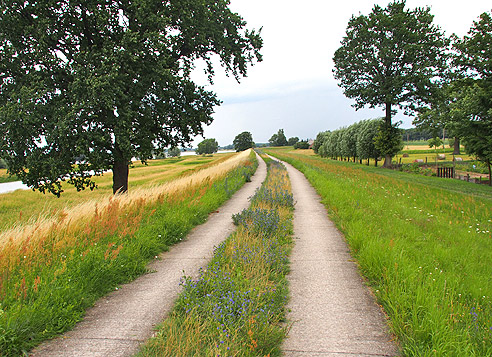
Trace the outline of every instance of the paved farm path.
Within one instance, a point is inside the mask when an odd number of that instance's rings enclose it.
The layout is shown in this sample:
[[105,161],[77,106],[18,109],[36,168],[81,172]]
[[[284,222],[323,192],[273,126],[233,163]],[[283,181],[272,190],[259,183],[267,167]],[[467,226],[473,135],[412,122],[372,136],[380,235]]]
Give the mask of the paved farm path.
[[288,307],[291,311],[288,315],[289,320],[294,323],[283,346],[284,356],[391,356],[398,355],[398,349],[391,339],[385,321],[385,317],[358,273],[356,265],[352,260],[344,238],[329,219],[325,208],[320,202],[320,197],[301,172],[285,163],[289,175],[296,204],[294,212],[294,230],[295,244],[291,257],[291,271],[288,277],[291,297]]
[[84,319],[71,331],[58,338],[43,344],[32,352],[32,356],[112,356],[129,356],[137,352],[140,344],[151,336],[155,326],[161,322],[171,309],[180,290],[179,285],[180,278],[184,275],[196,275],[200,266],[206,266],[212,255],[214,246],[217,246],[234,231],[231,215],[249,206],[248,199],[266,178],[266,164],[258,158],[260,164],[250,183],[246,183],[237,193],[203,224],[192,230],[187,239],[161,255],[161,259],[151,263],[149,269],[156,272],[142,276],[131,283],[123,286],[118,290],[101,299],[87,313]]

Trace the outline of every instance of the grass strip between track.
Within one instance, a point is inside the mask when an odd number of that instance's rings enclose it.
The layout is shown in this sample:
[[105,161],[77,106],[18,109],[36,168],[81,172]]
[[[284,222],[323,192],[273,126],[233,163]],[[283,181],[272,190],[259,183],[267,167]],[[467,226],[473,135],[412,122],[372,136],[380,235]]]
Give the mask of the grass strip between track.
[[252,198],[250,208],[233,216],[233,220],[238,228],[226,241],[216,247],[213,258],[206,268],[202,269],[197,280],[185,276],[182,283],[184,290],[180,295],[170,316],[165,320],[153,339],[146,343],[139,356],[280,356],[280,345],[286,333],[285,320],[285,306],[288,294],[286,276],[289,268],[288,257],[292,243],[292,221],[293,199],[290,189],[290,184],[285,168],[277,162],[266,158],[268,169],[267,178],[262,186]]

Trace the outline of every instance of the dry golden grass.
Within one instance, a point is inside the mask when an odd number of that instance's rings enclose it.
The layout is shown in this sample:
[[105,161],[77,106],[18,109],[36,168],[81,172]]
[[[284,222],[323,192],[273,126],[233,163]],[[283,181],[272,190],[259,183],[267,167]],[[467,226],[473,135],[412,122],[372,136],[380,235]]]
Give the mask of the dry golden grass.
[[[95,191],[85,190],[79,192],[73,187],[67,183],[62,184],[64,191],[60,198],[50,194],[43,194],[38,191],[22,190],[0,194],[0,231],[10,228],[14,225],[32,223],[40,217],[51,215],[56,215],[60,211],[82,203],[88,200],[98,200],[112,195],[112,173],[108,172],[101,176],[93,178],[98,187]],[[130,170],[129,181],[129,192],[138,188],[158,185],[173,180],[182,175],[189,175],[197,168],[205,168],[221,162],[236,154],[226,153],[224,154],[217,154],[212,157],[192,156],[186,156],[177,159],[173,158],[149,161],[147,166],[140,163],[134,163],[134,167]]]
[[[248,158],[250,151],[248,150],[219,160],[210,165],[205,165],[200,170],[166,183],[149,187],[135,189],[123,195],[114,196],[110,194],[63,209],[55,215],[45,214],[0,233],[0,262],[2,266],[12,266],[29,257],[42,255],[48,244],[51,254],[76,244],[85,236],[93,234],[93,227],[97,227],[99,234],[117,233],[122,234],[132,234],[128,230],[137,228],[145,207],[158,201],[162,202],[166,199],[176,201],[195,193],[197,189],[202,190],[204,185],[208,182],[208,187],[216,179],[224,176],[231,170],[243,164]],[[121,219],[125,221],[122,225]]]

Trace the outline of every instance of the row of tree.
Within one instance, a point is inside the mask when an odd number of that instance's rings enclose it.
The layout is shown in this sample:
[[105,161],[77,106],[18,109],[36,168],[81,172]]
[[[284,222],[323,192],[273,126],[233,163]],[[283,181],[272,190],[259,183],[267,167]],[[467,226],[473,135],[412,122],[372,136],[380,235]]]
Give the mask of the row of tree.
[[[385,110],[384,126],[380,138],[389,141],[393,140],[397,125],[391,121],[396,108],[403,109],[406,114],[416,114],[417,118],[414,123],[420,127],[432,128],[445,126],[452,135],[463,140],[468,152],[474,154],[491,168],[492,154],[492,12],[482,13],[478,21],[474,22],[468,34],[461,39],[455,36],[448,38],[435,23],[429,7],[410,10],[405,8],[406,4],[404,0],[389,3],[385,9],[376,4],[370,14],[353,16],[348,23],[346,34],[334,56],[334,74],[346,96],[355,100],[354,108],[359,109],[367,105],[372,108],[382,106]],[[386,166],[391,166],[391,151],[384,153]]]
[[269,145],[274,147],[285,146],[294,146],[295,149],[302,148],[306,148],[306,150],[309,146],[309,145],[307,140],[300,140],[299,137],[290,137],[288,140],[286,137],[283,129],[279,129],[277,133],[272,135],[272,136],[269,140]]
[[[361,121],[346,127],[333,131],[320,132],[315,139],[313,146],[313,150],[321,156],[331,158],[337,160],[350,160],[362,162],[365,158],[369,164],[369,159],[374,159],[376,167],[379,159],[388,148],[388,144],[385,141],[384,128],[384,119],[373,119]],[[401,137],[401,132],[396,134],[388,143],[392,143],[391,154],[394,155],[403,148],[403,143]]]
[[[283,129],[279,129],[278,133],[273,135],[269,141],[270,146],[294,146],[295,149],[309,149],[309,144],[307,140],[301,140],[297,137],[292,137],[287,140]],[[252,148],[256,146],[253,140],[252,133],[245,131],[236,136],[233,142],[233,147],[237,152]],[[196,151],[197,154],[212,154],[218,151],[218,144],[216,140],[212,138],[204,140],[198,144],[198,147]]]

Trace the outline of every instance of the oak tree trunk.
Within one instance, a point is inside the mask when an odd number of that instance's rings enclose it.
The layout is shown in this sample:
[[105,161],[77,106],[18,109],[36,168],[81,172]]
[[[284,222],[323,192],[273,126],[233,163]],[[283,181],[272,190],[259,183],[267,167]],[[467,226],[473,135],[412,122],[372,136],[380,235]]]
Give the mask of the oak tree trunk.
[[386,154],[384,160],[384,162],[383,167],[387,168],[391,168],[392,166],[392,157],[388,154]]
[[491,164],[490,160],[487,161],[489,173],[489,186],[492,186],[492,173]]
[[460,139],[457,137],[455,137],[454,144],[453,155],[460,155]]
[[129,166],[126,161],[115,161],[112,171],[113,171],[113,194],[120,193],[124,193],[128,191],[128,186]]
[[[391,126],[391,103],[386,103],[385,122],[387,128],[390,128]],[[391,168],[392,164],[392,158],[390,155],[386,154],[385,157],[383,167],[387,168]]]

